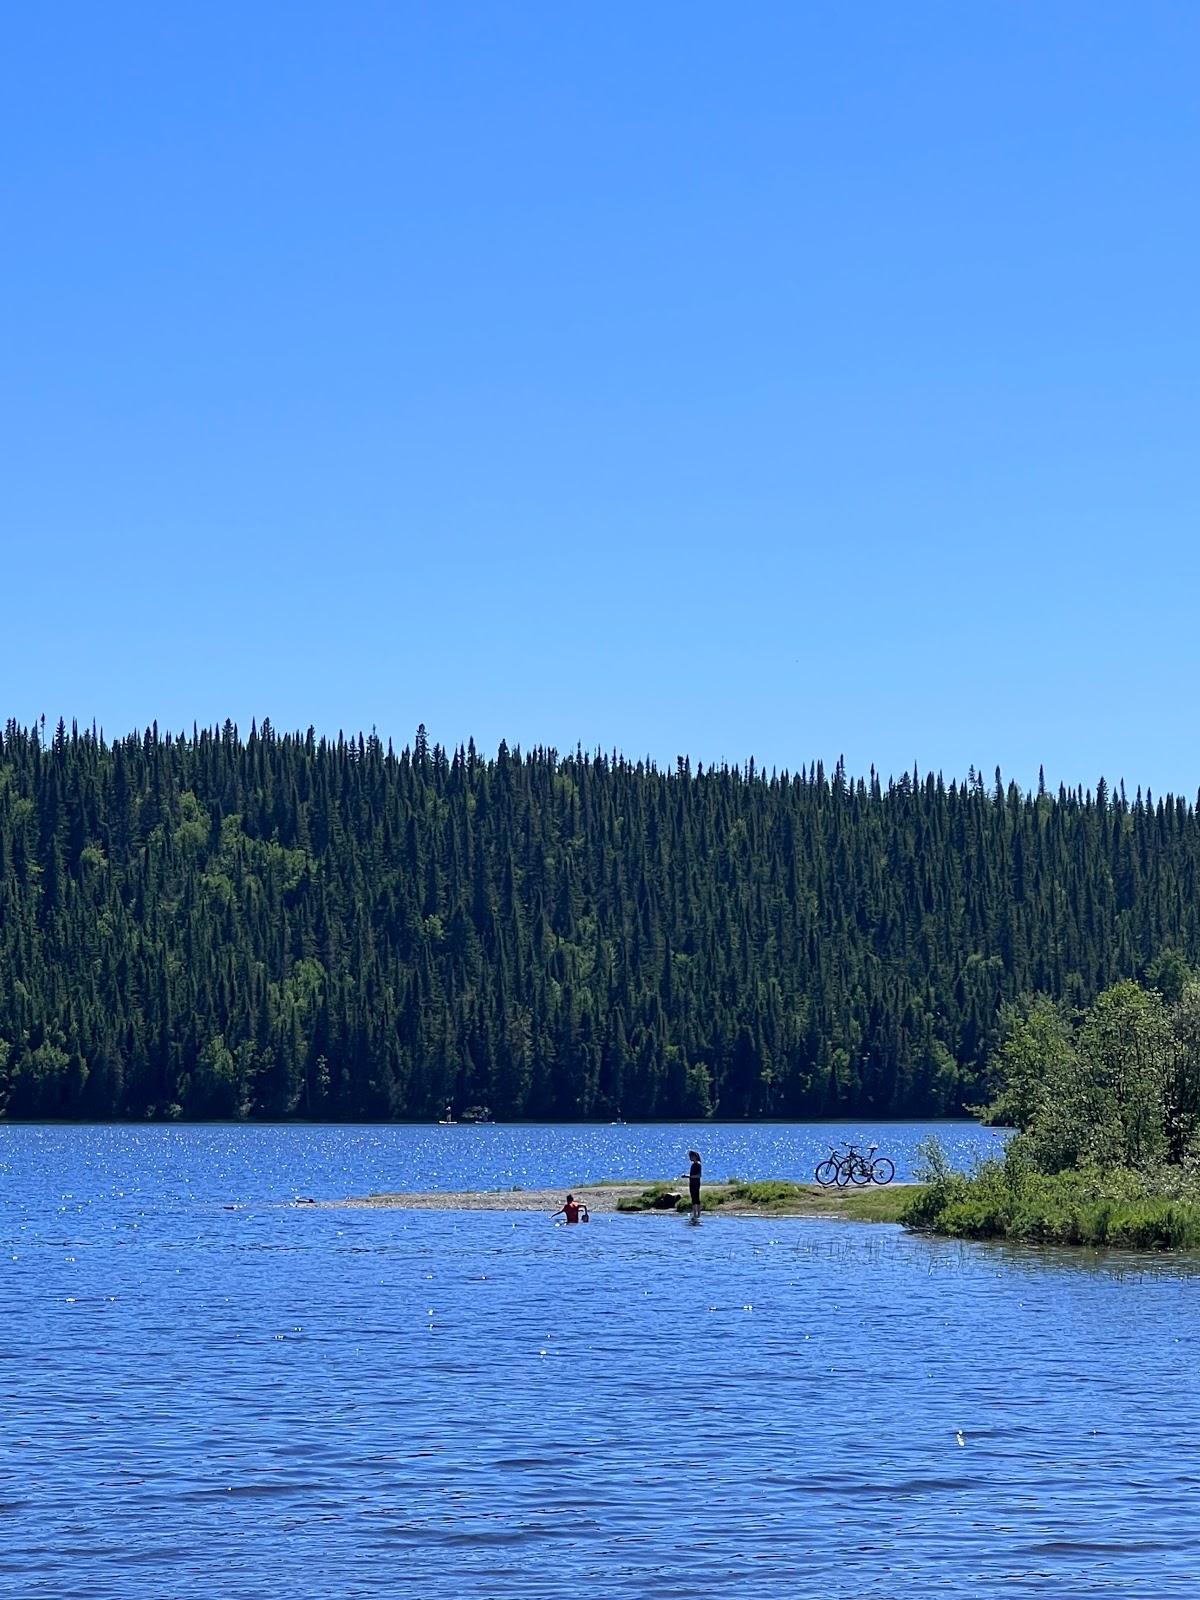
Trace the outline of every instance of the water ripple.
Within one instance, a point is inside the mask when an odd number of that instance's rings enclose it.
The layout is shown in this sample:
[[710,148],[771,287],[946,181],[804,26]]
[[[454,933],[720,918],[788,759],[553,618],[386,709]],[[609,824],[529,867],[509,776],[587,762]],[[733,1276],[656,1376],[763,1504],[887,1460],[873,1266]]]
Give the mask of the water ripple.
[[[765,1600],[833,1585],[846,1597],[1153,1595],[1190,1594],[1200,1555],[1193,1508],[1200,1472],[1181,1447],[1200,1422],[1194,1294],[1197,1262],[960,1245],[820,1219],[745,1223],[718,1217],[691,1231],[657,1219],[603,1216],[567,1237],[536,1215],[298,1211],[275,1203],[291,1194],[465,1182],[549,1183],[662,1171],[667,1149],[695,1141],[697,1130],[0,1129],[4,1191],[0,1285],[0,1594],[142,1600],[188,1590],[240,1600],[403,1593],[527,1600],[590,1591],[611,1600]],[[704,1130],[732,1171],[787,1175],[828,1129]]]

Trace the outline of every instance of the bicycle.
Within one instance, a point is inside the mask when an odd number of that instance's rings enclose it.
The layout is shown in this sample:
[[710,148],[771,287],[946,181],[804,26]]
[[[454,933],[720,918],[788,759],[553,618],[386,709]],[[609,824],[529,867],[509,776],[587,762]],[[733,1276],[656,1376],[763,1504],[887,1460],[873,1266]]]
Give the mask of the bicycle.
[[824,1187],[829,1187],[837,1182],[841,1168],[841,1157],[836,1147],[831,1147],[829,1157],[818,1164],[814,1174],[816,1182]]
[[815,1173],[816,1181],[824,1187],[833,1186],[844,1187],[851,1183],[858,1187],[874,1183],[884,1185],[894,1180],[895,1170],[894,1164],[889,1158],[876,1156],[878,1145],[871,1144],[865,1155],[852,1145],[848,1145],[846,1154],[840,1155],[836,1147],[832,1147],[828,1158],[819,1164]]

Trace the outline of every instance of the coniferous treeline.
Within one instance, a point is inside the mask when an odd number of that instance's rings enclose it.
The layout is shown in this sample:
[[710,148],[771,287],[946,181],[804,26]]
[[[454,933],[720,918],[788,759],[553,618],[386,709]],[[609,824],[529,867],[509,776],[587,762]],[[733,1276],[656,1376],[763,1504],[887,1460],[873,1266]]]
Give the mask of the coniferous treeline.
[[331,741],[275,733],[266,721],[244,741],[233,726],[162,738],[156,729],[112,743],[59,726],[54,737],[9,723],[0,742],[0,1115],[14,1117],[427,1118],[446,1106],[487,1105],[496,1117],[941,1115],[987,1098],[982,1067],[998,1036],[1002,1003],[1030,990],[1083,1006],[1119,977],[1145,974],[1166,950],[1200,958],[1200,817],[1185,801],[1059,791],[1058,796],[912,775],[885,786],[816,767],[789,777],[727,768],[665,771],[617,757],[440,749],[421,731],[400,755],[373,737]]

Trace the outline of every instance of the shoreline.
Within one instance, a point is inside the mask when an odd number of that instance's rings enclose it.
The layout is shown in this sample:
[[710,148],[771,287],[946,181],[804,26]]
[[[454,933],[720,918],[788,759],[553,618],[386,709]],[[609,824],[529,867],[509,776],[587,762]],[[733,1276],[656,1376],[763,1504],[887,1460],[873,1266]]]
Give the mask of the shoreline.
[[[315,1204],[336,1208],[353,1209],[522,1212],[556,1213],[569,1192],[593,1214],[680,1216],[673,1206],[656,1208],[646,1197],[664,1189],[687,1196],[687,1178],[668,1184],[636,1181],[573,1185],[552,1189],[380,1193]],[[839,1216],[860,1221],[896,1221],[920,1185],[896,1181],[885,1187],[826,1189],[814,1184],[795,1185],[705,1184],[703,1194],[705,1212],[736,1216],[803,1217]],[[754,1198],[756,1187],[765,1192],[763,1198]]]

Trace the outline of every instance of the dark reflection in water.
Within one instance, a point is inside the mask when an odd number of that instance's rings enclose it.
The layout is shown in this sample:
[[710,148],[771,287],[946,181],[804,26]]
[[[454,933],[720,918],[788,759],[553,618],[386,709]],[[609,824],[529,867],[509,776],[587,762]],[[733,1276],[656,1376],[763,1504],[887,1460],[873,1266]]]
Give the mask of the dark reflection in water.
[[[426,1596],[779,1597],[831,1591],[847,1596],[1185,1594],[1199,1571],[1195,1263],[963,1245],[826,1220],[708,1219],[696,1230],[671,1217],[603,1217],[569,1230],[534,1215],[346,1212],[267,1203],[313,1189],[312,1152],[322,1151],[341,1192],[380,1184],[345,1182],[362,1130],[88,1130],[0,1129],[4,1200],[0,1287],[0,1592],[17,1595]],[[528,1130],[491,1129],[489,1170],[520,1170],[526,1186],[568,1180],[550,1129],[540,1167]],[[385,1151],[400,1187],[428,1183],[399,1140]],[[639,1130],[614,1129],[616,1176]],[[755,1175],[772,1170],[766,1129]],[[789,1160],[809,1135],[792,1130]]]

